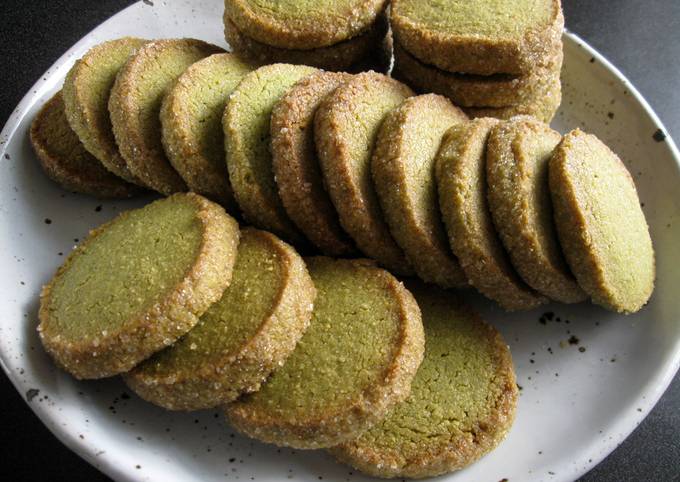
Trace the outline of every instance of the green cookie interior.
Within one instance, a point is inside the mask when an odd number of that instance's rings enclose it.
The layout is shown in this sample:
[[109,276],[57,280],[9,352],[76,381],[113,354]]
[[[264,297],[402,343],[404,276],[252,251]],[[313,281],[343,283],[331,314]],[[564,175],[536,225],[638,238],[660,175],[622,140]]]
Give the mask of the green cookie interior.
[[297,230],[286,213],[279,197],[273,171],[270,147],[270,121],[272,110],[277,101],[300,79],[317,71],[315,68],[301,65],[273,64],[256,70],[247,75],[239,85],[227,105],[223,121],[229,176],[237,200],[247,219],[258,227],[269,230],[289,239],[298,237]]
[[503,438],[513,420],[517,391],[509,353],[498,333],[458,300],[440,289],[414,282],[408,286],[420,306],[424,324],[426,349],[424,359],[414,379],[410,397],[395,407],[386,417],[356,439],[332,450],[341,458],[382,476],[430,476],[457,469],[469,464],[492,448]]
[[399,306],[392,296],[386,296],[384,279],[367,275],[374,267],[364,268],[348,262],[330,260],[326,258],[313,258],[308,260],[308,268],[317,289],[317,296],[310,326],[283,367],[276,371],[260,391],[249,396],[247,402],[251,410],[265,412],[287,421],[325,419],[329,413],[340,412],[374,383],[378,375],[390,362],[400,329],[395,320],[400,317]]
[[272,248],[270,242],[251,231],[245,230],[239,244],[237,260],[234,269],[230,286],[226,289],[221,299],[210,307],[191,331],[170,348],[159,352],[143,366],[143,377],[160,378],[179,372],[190,372],[219,362],[225,355],[236,351],[255,335],[261,324],[269,315],[281,291],[281,281],[284,277],[285,266],[280,262],[280,254]]
[[455,35],[475,37],[508,38],[520,38],[528,31],[539,26],[548,26],[554,16],[553,5],[553,0],[515,0],[511,2],[504,0],[448,0],[442,1],[400,0],[398,12],[400,16],[405,17],[418,24],[425,26],[430,30],[448,35]]
[[199,207],[178,197],[150,204],[144,208],[128,212],[126,216],[117,219],[103,229],[93,241],[83,246],[78,253],[69,260],[68,267],[55,279],[50,296],[50,323],[44,328],[68,340],[91,339],[117,331],[139,314],[147,310],[184,279],[186,273],[195,260],[202,243],[203,229],[196,215]]

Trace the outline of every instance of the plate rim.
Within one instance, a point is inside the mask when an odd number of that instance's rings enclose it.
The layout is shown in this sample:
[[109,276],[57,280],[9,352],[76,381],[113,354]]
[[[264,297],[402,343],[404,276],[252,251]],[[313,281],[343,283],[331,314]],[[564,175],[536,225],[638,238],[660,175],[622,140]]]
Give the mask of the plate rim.
[[[96,26],[83,36],[53,63],[28,90],[9,116],[0,134],[0,158],[4,155],[20,124],[32,106],[43,98],[46,92],[51,90],[58,79],[64,76],[59,73],[70,67],[75,60],[75,54],[85,46],[90,44],[97,31],[107,24],[116,22],[118,18],[144,7],[144,1],[139,1],[114,14]],[[112,457],[105,454],[97,457],[95,448],[81,440],[75,432],[59,426],[55,411],[50,411],[41,404],[30,404],[21,393],[22,386],[19,375],[10,369],[4,351],[0,350],[0,365],[24,401],[32,411],[59,441],[95,468],[115,480],[140,481],[144,479],[143,474],[130,471]],[[620,417],[601,436],[613,435],[604,445],[604,450],[591,456],[590,461],[579,465],[576,471],[578,476],[585,474],[607,457],[637,428],[637,424],[633,422],[633,418],[641,420],[647,417],[665,392],[680,368],[680,339],[678,339],[669,362],[662,366],[661,375],[652,387],[652,393],[646,392],[644,407],[641,413],[630,412]],[[680,153],[672,137],[661,120],[648,102],[635,86],[618,68],[577,34],[565,29],[562,37],[577,47],[584,50],[626,86],[630,94],[640,105],[655,125],[666,134],[665,142],[678,169],[680,169]]]
[[[71,67],[75,60],[75,53],[90,42],[91,36],[96,36],[96,32],[106,24],[115,22],[118,18],[144,7],[143,0],[139,0],[117,12],[90,30],[53,62],[50,66],[27,91],[10,115],[0,133],[0,159],[4,156],[17,131],[19,125],[33,105],[45,96],[45,91],[50,91],[54,84],[54,78],[60,78],[59,72]],[[117,481],[139,482],[143,480],[142,474],[136,477],[115,460],[106,454],[97,456],[94,447],[88,445],[72,431],[59,426],[57,419],[43,404],[32,404],[23,396],[21,382],[18,374],[9,368],[5,352],[0,348],[0,366],[13,385],[19,395],[50,432],[66,447],[97,470]]]

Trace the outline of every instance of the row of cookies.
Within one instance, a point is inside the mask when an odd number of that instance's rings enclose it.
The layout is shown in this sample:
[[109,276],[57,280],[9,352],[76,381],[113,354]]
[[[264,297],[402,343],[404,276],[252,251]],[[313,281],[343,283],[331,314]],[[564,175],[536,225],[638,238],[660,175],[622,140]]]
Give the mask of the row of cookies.
[[654,253],[649,231],[632,177],[618,156],[596,137],[576,129],[563,137],[548,126],[528,116],[519,116],[503,122],[483,118],[450,128],[445,134],[435,160],[435,176],[442,216],[451,247],[472,285],[507,309],[528,309],[545,302],[547,298],[567,303],[579,302],[589,298],[595,303],[613,311],[628,313],[639,311],[653,292],[655,273]]
[[[165,194],[187,190],[186,183],[171,165],[163,148],[159,113],[165,94],[187,68],[199,60],[224,51],[220,48],[195,39],[169,39],[150,41],[134,38],[121,38],[96,45],[74,64],[67,75],[61,90],[43,106],[32,124],[31,141],[47,175],[69,190],[90,194],[100,197],[130,197],[149,188]],[[234,77],[239,68],[243,71],[250,70],[246,65],[235,61],[230,65],[227,73]],[[186,106],[199,116],[200,103]],[[186,139],[190,143],[200,143],[202,139]],[[210,78],[200,87],[209,88]],[[181,132],[177,136],[187,135]]]
[[225,0],[224,23],[225,38],[234,52],[256,64],[286,63],[303,64],[334,71],[363,71],[368,64],[388,66],[391,53],[385,51],[385,43],[388,26],[386,14],[387,0],[340,0],[321,2],[255,2],[248,0]]
[[[469,122],[465,114],[444,97],[433,94],[415,96],[404,84],[372,71],[353,76],[321,72],[303,78],[271,106],[271,151],[259,153],[260,180],[265,166],[271,163],[278,192],[272,188],[270,198],[317,247],[336,255],[350,254],[353,246],[397,274],[417,274],[422,280],[448,288],[460,288],[470,284],[508,310],[531,309],[551,299],[571,304],[588,298],[613,311],[634,312],[641,308],[652,293],[654,281],[654,256],[649,232],[632,179],[620,159],[595,137],[575,131],[563,138],[545,124],[529,116],[518,116],[506,121],[482,117]],[[270,229],[276,229],[261,212],[245,212],[248,219]],[[582,195],[588,175],[605,181],[590,183],[587,197]],[[576,167],[570,158],[584,157]],[[620,262],[634,256],[637,263]],[[548,165],[553,173],[548,183]]]
[[390,24],[394,37],[395,75],[421,92],[434,92],[448,97],[474,117],[494,117],[506,119],[519,114],[532,115],[546,122],[551,120],[559,107],[561,99],[560,73],[563,57],[562,33],[564,21],[560,0],[520,1],[509,2],[481,1],[468,2],[456,0],[425,2],[417,0],[392,0]]
[[[433,94],[414,97],[409,87],[374,71],[353,75],[320,71],[310,66],[275,64],[254,69],[230,53],[207,54],[214,48],[197,40],[163,40],[139,45],[135,39],[122,39],[97,46],[73,67],[64,85],[65,114],[86,147],[93,142],[108,146],[108,153],[99,152],[103,164],[125,170],[163,193],[188,188],[217,200],[255,226],[270,231],[301,247],[308,241],[327,255],[351,255],[356,248],[399,275],[417,274],[424,280],[447,288],[464,286],[469,282],[508,309],[529,309],[550,299],[572,303],[586,298],[563,259],[552,222],[547,184],[516,202],[534,206],[533,233],[522,226],[506,226],[513,220],[526,220],[506,206],[522,192],[520,184],[505,186],[501,193],[490,168],[489,197],[495,224],[519,277],[501,261],[472,260],[483,265],[482,273],[465,271],[456,237],[448,244],[436,205],[433,166],[442,135],[451,125],[465,122],[465,114],[444,98]],[[486,125],[489,130],[508,131],[495,135],[490,157],[503,158],[496,165],[518,164],[509,160],[516,138],[524,138],[534,157],[526,163],[545,162],[560,136],[539,122],[516,120],[493,126],[483,119],[472,125]],[[633,312],[646,302],[645,296],[631,307],[605,303],[606,307]],[[113,84],[108,101],[102,78]],[[123,51],[117,58],[102,55],[102,51]],[[115,69],[129,50],[133,50],[118,73]],[[512,126],[520,125],[532,135],[518,134]],[[502,181],[517,174],[502,172],[495,177]],[[603,298],[593,288],[587,293],[596,301]],[[178,67],[159,69],[158,59]],[[568,260],[571,266],[579,264],[578,259]],[[442,212],[450,207],[442,201]]]
[[[423,477],[460,469],[490,451],[504,438],[514,419],[517,391],[510,353],[500,334],[449,293],[412,282],[406,286],[369,260],[318,257],[303,259],[291,246],[271,234],[251,228],[242,228],[218,205],[195,193],[178,193],[122,215],[94,230],[70,255],[41,293],[39,336],[45,348],[59,366],[82,380],[122,375],[129,387],[143,398],[169,410],[193,410],[222,407],[234,428],[262,441],[298,448],[329,448],[340,459],[374,475]],[[429,416],[435,405],[442,420],[456,419],[457,423],[445,427]],[[408,429],[417,430],[418,440],[408,435]],[[467,439],[477,430],[473,443]]]
[[[128,197],[148,188],[167,195],[179,191],[193,190],[219,202],[234,214],[239,210],[232,192],[224,158],[222,115],[229,96],[254,66],[236,55],[223,52],[219,47],[195,39],[166,39],[153,41],[131,38],[121,38],[95,46],[73,65],[65,80],[62,91],[45,105],[38,119],[57,116],[68,122],[58,123],[60,132],[39,132],[41,123],[34,122],[33,142],[45,170],[49,176],[68,189],[104,197]],[[287,79],[292,82],[315,69],[301,66]],[[48,148],[47,137],[57,138]],[[281,88],[288,86],[281,77]]]

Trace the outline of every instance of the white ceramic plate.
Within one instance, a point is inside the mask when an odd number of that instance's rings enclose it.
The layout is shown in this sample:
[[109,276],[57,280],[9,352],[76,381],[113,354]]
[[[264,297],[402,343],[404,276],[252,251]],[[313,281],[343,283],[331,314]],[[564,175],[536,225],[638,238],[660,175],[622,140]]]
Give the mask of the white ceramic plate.
[[[91,198],[63,192],[43,175],[28,142],[28,127],[39,106],[58,89],[71,64],[95,43],[126,35],[153,37],[197,37],[222,45],[222,0],[136,3],[98,27],[61,57],[23,99],[0,135],[0,357],[3,368],[38,416],[63,442],[100,470],[117,480],[284,480],[365,480],[360,474],[336,463],[322,451],[300,452],[268,446],[235,435],[216,411],[193,414],[165,412],[134,397],[119,379],[95,382],[78,382],[56,369],[41,348],[36,332],[39,291],[71,248],[91,228],[113,217],[119,211],[144,204],[149,199],[103,203]],[[574,35],[565,34],[564,103],[553,125],[563,132],[578,126],[598,135],[622,156],[636,180],[657,251],[658,281],[650,304],[635,316],[621,317],[587,304],[576,306],[555,305],[528,313],[508,315],[472,294],[472,302],[502,331],[511,347],[522,389],[517,419],[511,433],[498,449],[464,471],[448,476],[445,480],[572,480],[596,464],[618,445],[648,413],[672,379],[680,362],[680,304],[676,296],[680,280],[680,172],[678,151],[669,137],[662,141],[664,129],[645,101],[614,67]],[[554,312],[553,321],[539,322],[542,312]]]

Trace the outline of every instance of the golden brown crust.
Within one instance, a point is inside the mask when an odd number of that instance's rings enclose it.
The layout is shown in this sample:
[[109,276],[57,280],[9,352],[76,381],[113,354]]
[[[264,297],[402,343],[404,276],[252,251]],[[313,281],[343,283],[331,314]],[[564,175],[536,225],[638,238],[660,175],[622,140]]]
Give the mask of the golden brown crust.
[[[511,353],[501,334],[467,306],[461,303],[471,322],[478,325],[483,331],[493,357],[494,383],[499,391],[487,416],[477,421],[469,432],[451,433],[451,438],[434,448],[419,450],[406,454],[398,450],[382,450],[365,443],[361,437],[330,449],[330,453],[340,461],[372,476],[386,478],[404,477],[417,479],[435,476],[462,469],[471,464],[496,447],[506,436],[514,421],[518,397],[518,391]],[[440,296],[450,297],[449,293],[441,292]],[[431,288],[424,287],[428,292]]]
[[253,62],[263,65],[274,63],[304,64],[331,71],[347,71],[361,61],[370,59],[385,37],[388,26],[386,17],[382,16],[365,32],[353,38],[329,46],[306,50],[288,49],[268,45],[257,41],[244,34],[225,14],[224,21],[224,31],[226,40],[234,52]]
[[444,227],[440,218],[434,178],[434,161],[443,134],[451,125],[467,121],[467,116],[446,98],[433,94],[407,98],[399,107],[388,114],[380,127],[371,163],[372,178],[387,223],[394,238],[421,279],[446,287],[463,287],[469,284],[457,260],[450,251]]
[[[321,102],[316,114],[314,127],[316,147],[327,190],[339,215],[341,225],[364,253],[396,273],[407,275],[413,271],[402,251],[395,242],[383,218],[379,203],[370,178],[370,157],[379,125],[390,110],[396,107],[406,98],[414,94],[408,87],[395,80],[374,72],[367,72],[358,75],[338,88]],[[355,119],[364,117],[364,111],[373,108],[370,104],[378,99],[382,102],[378,118],[370,120],[371,125],[360,125]],[[356,159],[358,149],[365,153],[362,159]]]
[[[172,167],[164,152],[161,139],[160,113],[161,99],[149,98],[149,93],[140,88],[140,83],[146,79],[152,78],[163,70],[164,64],[158,60],[163,54],[178,53],[188,53],[195,61],[213,54],[223,52],[221,48],[196,39],[163,39],[147,43],[129,58],[118,74],[109,99],[109,109],[114,135],[121,154],[131,172],[148,186],[165,195],[187,190],[187,185]],[[168,89],[173,82],[168,82]]]
[[537,66],[546,65],[555,51],[562,49],[562,32],[565,25],[560,0],[552,0],[552,18],[548,26],[528,30],[523,37],[502,39],[475,35],[465,36],[448,34],[443,32],[429,29],[426,25],[418,24],[401,13],[401,0],[391,0],[391,25],[396,41],[415,57],[425,63],[446,71],[482,75],[503,74],[522,74],[532,72]]
[[325,254],[333,256],[349,255],[355,251],[350,239],[340,226],[337,213],[323,186],[323,182],[315,149],[313,126],[315,113],[321,100],[333,91],[342,83],[352,77],[348,74],[321,72],[309,76],[296,83],[294,87],[277,102],[271,115],[272,163],[279,194],[288,214],[305,236]]
[[521,104],[527,99],[536,98],[537,91],[541,90],[546,83],[554,82],[559,79],[563,54],[561,48],[553,55],[554,59],[545,66],[536,68],[529,73],[518,76],[503,74],[485,76],[466,74],[450,73],[423,63],[411,55],[399,44],[395,42],[394,51],[395,61],[394,76],[404,81],[418,91],[423,92],[432,92],[446,96],[457,105],[468,107],[505,107]]
[[534,117],[546,123],[550,123],[560,106],[562,97],[561,92],[561,82],[559,76],[551,79],[547,77],[537,88],[534,95],[525,99],[517,105],[496,108],[492,107],[466,107],[462,109],[472,118],[485,117],[494,117],[500,119],[506,120],[519,115],[526,115]]
[[[238,209],[228,177],[227,168],[224,158],[224,142],[221,122],[225,102],[215,106],[220,111],[211,112],[209,120],[217,120],[216,126],[205,127],[207,122],[205,116],[197,116],[192,109],[192,103],[208,104],[213,100],[205,98],[208,81],[212,87],[208,92],[210,97],[220,98],[224,101],[226,95],[230,94],[229,88],[234,88],[238,82],[252,67],[234,55],[229,53],[212,55],[191,65],[177,80],[172,88],[164,98],[160,113],[163,147],[173,168],[179,173],[191,190],[219,202],[231,213],[237,213]],[[216,160],[209,149],[218,145],[219,156]],[[197,131],[197,125],[201,125],[203,130]],[[219,127],[216,132],[206,130]],[[211,78],[217,76],[221,77],[210,82]],[[210,139],[205,139],[209,133]],[[212,115],[219,117],[212,119]]]
[[30,130],[30,141],[45,173],[53,180],[69,191],[82,193],[102,198],[127,198],[139,193],[140,189],[109,172],[100,162],[86,150],[70,127],[66,120],[61,92],[57,92],[51,99],[46,102],[32,122]]
[[282,364],[294,349],[310,322],[316,290],[303,260],[293,248],[268,232],[248,228],[241,231],[241,244],[253,238],[259,238],[275,255],[276,261],[284,267],[282,279],[275,299],[268,313],[258,324],[259,328],[248,340],[234,350],[224,353],[220,359],[207,361],[200,367],[189,370],[180,370],[158,377],[146,372],[143,363],[125,375],[123,380],[142,398],[170,410],[196,410],[212,408],[232,401],[242,394],[256,391],[271,373]]
[[[93,47],[80,59],[75,63],[68,73],[62,87],[66,116],[71,127],[76,133],[87,150],[99,160],[111,172],[129,182],[144,186],[143,183],[130,172],[116,145],[107,108],[110,88],[115,77],[110,79],[111,85],[101,86],[97,84],[103,81],[102,74],[97,75],[98,68],[106,69],[113,56],[115,62],[123,62],[122,54],[132,54],[148,40],[126,37],[99,44]],[[93,91],[104,95],[93,102]]]
[[192,328],[211,304],[219,299],[230,280],[239,236],[238,224],[219,206],[196,194],[186,193],[155,201],[157,204],[180,196],[197,207],[196,218],[203,230],[203,238],[200,246],[197,250],[194,264],[188,269],[183,279],[158,297],[158,301],[122,325],[120,329],[94,339],[70,340],[48,334],[52,288],[57,279],[68,270],[73,259],[85,251],[111,224],[119,222],[129,216],[128,212],[123,213],[113,220],[91,231],[89,235],[71,254],[52,279],[41,291],[39,315],[40,323],[38,329],[41,340],[46,350],[61,367],[79,379],[105,378],[126,372],[155,352],[169,345]]
[[564,136],[554,153],[549,166],[549,183],[559,241],[565,257],[581,288],[591,296],[593,302],[613,311],[624,313],[635,313],[647,303],[654,290],[656,266],[655,255],[648,227],[632,176],[618,156],[595,136],[575,129]]
[[499,121],[482,117],[464,125],[453,126],[445,135],[437,157],[435,174],[438,186],[439,204],[448,235],[451,248],[457,257],[471,284],[487,297],[497,302],[508,311],[532,309],[548,301],[523,283],[512,267],[494,228],[486,195],[486,174],[485,169],[486,143],[490,130]]
[[313,278],[316,263],[337,263],[350,264],[364,272],[362,277],[375,276],[381,280],[399,308],[400,326],[399,336],[390,362],[376,378],[376,383],[367,388],[348,405],[339,410],[329,410],[316,418],[287,420],[264,411],[251,410],[246,399],[238,401],[225,407],[228,420],[239,431],[253,438],[278,445],[304,449],[325,448],[333,446],[353,438],[384,417],[391,407],[407,398],[411,389],[411,383],[424,356],[424,336],[420,310],[412,294],[395,278],[386,271],[378,268],[369,260],[335,260],[328,258],[319,257],[308,260],[308,267]]
[[[229,18],[242,32],[251,38],[265,44],[282,48],[306,50],[329,46],[355,37],[368,29],[386,8],[387,0],[350,0],[343,2],[347,5],[334,11],[330,9],[301,11],[289,16],[279,11],[253,8],[250,0],[225,0],[225,18]],[[312,2],[305,2],[303,8],[308,6]]]
[[553,150],[561,140],[561,135],[546,125],[529,116],[519,116],[498,124],[491,130],[487,144],[486,170],[487,178],[487,196],[495,226],[516,270],[527,284],[537,291],[554,300],[566,303],[577,303],[585,300],[587,296],[579,287],[567,266],[560,249],[554,225],[548,182],[548,164]]

